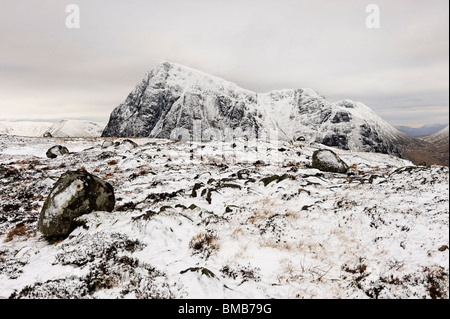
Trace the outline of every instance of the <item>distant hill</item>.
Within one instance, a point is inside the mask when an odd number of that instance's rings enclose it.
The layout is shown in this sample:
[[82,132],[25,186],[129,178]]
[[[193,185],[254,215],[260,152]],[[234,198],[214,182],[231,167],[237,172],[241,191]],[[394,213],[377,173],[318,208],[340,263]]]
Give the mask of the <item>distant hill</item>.
[[100,137],[104,128],[105,128],[105,124],[101,123],[83,120],[63,120],[54,124],[50,127],[48,131],[55,137]]
[[432,144],[437,149],[438,155],[447,166],[449,166],[449,127],[447,124],[447,126],[438,132],[434,134],[421,138],[423,140]]
[[417,128],[412,127],[408,126],[395,126],[398,130],[412,137],[422,137],[426,136],[431,135],[438,132],[447,126],[449,124],[432,124],[430,125],[425,125],[421,127]]
[[10,122],[4,121],[0,122],[0,134],[33,137],[41,137],[48,132],[54,137],[100,137],[105,126],[105,124],[101,123],[84,120],[63,120],[57,123],[47,122],[38,122],[26,121]]
[[0,134],[12,135],[21,136],[43,136],[43,135],[53,123],[49,122],[34,122],[30,121],[14,122],[0,121]]

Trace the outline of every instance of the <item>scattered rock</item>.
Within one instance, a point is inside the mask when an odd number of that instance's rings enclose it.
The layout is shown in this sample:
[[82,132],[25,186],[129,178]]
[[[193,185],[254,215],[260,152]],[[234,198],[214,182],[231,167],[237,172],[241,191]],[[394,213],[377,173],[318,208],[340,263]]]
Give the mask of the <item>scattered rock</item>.
[[208,269],[203,267],[193,267],[180,271],[180,274],[183,274],[187,272],[197,272],[210,278],[214,278],[216,277],[214,273]]
[[52,138],[53,137],[51,133],[49,132],[45,132],[43,136],[43,137],[48,138]]
[[284,174],[280,176],[278,175],[274,175],[266,177],[260,180],[264,183],[264,186],[266,186],[270,184],[271,182],[275,181],[278,183],[284,180],[289,178],[291,179],[295,179],[295,177],[288,174]]
[[197,197],[197,191],[205,185],[202,183],[196,183],[193,188],[191,195],[191,197]]
[[132,149],[138,147],[138,144],[133,141],[129,139],[124,139],[126,140],[123,140],[120,144],[121,147],[125,147],[129,149]]
[[105,140],[102,144],[101,148],[102,147],[103,148],[107,148],[115,145],[114,141],[110,140]]
[[417,164],[417,166],[425,166],[426,168],[427,164],[425,161],[419,161]]
[[90,213],[94,211],[106,211],[111,212],[114,208],[115,203],[114,190],[110,184],[91,174],[85,171],[68,171],[62,175],[54,185],[41,210],[38,225],[39,230],[43,235],[49,239],[65,237],[78,226],[75,220],[79,216]]
[[56,158],[56,157],[65,155],[69,154],[69,151],[65,146],[57,145],[52,147],[46,152],[46,156],[49,158]]
[[408,173],[410,174],[425,170],[428,168],[421,166],[405,166],[397,169],[393,172],[392,173],[391,175],[398,174]]
[[318,169],[322,171],[340,173],[345,173],[349,170],[349,166],[336,155],[337,154],[330,150],[318,150],[313,153],[312,163],[312,167]]

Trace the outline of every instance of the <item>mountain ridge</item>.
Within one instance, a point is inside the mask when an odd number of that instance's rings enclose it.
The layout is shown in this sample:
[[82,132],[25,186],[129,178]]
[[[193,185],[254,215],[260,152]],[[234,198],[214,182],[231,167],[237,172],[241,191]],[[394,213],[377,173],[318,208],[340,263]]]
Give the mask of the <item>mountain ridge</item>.
[[85,120],[62,120],[56,123],[50,122],[15,121],[17,122],[0,121],[0,134],[33,137],[43,137],[45,133],[49,133],[54,137],[98,137],[102,134],[105,124],[97,122]]
[[[411,138],[394,128],[362,103],[347,100],[331,103],[312,89],[285,89],[261,93],[257,93],[240,87],[234,83],[176,63],[162,62],[146,74],[143,80],[139,82],[123,103],[116,107],[111,114],[110,119],[102,134],[103,137],[144,137],[177,138],[177,132],[189,132],[188,138],[216,138],[225,131],[240,130],[247,137],[261,138],[269,131],[280,131],[280,139],[293,140],[301,138],[310,143],[317,143],[349,150],[368,151],[391,154],[402,156],[401,146],[412,142]],[[199,133],[195,133],[195,121],[200,121],[201,128]]]
[[436,133],[444,128],[449,124],[428,124],[422,126],[418,128],[407,126],[394,126],[395,128],[404,133],[412,137],[418,138],[428,136]]

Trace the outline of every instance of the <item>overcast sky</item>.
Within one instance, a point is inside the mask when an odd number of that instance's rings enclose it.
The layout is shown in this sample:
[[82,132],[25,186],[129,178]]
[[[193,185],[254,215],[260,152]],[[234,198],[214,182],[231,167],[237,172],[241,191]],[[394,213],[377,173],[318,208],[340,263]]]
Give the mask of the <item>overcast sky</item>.
[[[112,110],[123,101],[145,74],[161,61],[169,61],[187,65],[236,83],[242,87],[258,92],[264,92],[284,88],[313,88],[332,102],[347,98],[365,103],[379,115],[393,125],[415,125],[449,122],[449,0],[341,0],[228,0],[224,1],[208,0],[0,0],[0,120],[31,120],[88,119],[106,123]],[[66,28],[66,6],[73,3],[80,7],[80,29]],[[366,6],[373,3],[380,7],[380,28],[370,29],[366,27]]]

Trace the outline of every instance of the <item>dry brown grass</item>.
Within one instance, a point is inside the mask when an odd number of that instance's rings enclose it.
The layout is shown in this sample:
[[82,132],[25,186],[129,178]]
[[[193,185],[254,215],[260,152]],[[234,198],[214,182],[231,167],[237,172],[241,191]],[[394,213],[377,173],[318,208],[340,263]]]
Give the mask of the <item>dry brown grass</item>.
[[296,219],[300,217],[300,213],[296,211],[289,211],[289,210],[285,212],[285,216],[288,218],[292,219]]
[[11,164],[20,165],[29,164],[29,160],[18,160],[14,162]]
[[102,179],[104,180],[108,180],[113,178],[114,174],[113,173],[109,173],[105,175],[105,177],[104,175]]
[[139,171],[138,174],[139,175],[141,176],[144,175],[148,174],[148,170],[147,169],[143,169]]
[[264,221],[268,218],[274,214],[271,211],[267,210],[263,210],[261,211],[254,211],[252,215],[248,218],[248,221],[252,224],[258,224]]
[[195,251],[195,253],[199,253],[203,254],[207,259],[213,252],[218,250],[220,246],[218,241],[218,237],[215,235],[211,233],[199,233],[198,235],[194,236],[191,240],[189,244],[189,247]]
[[245,235],[246,232],[245,231],[241,225],[239,226],[235,229],[233,230],[232,235],[233,238],[237,238],[237,237]]
[[277,241],[273,239],[260,239],[258,242],[260,247],[268,248],[272,248],[278,250],[292,251],[295,249],[297,249],[297,245],[287,242]]
[[5,240],[5,242],[7,242],[11,241],[16,237],[22,237],[27,236],[28,238],[28,231],[27,227],[23,224],[19,224],[9,231]]

